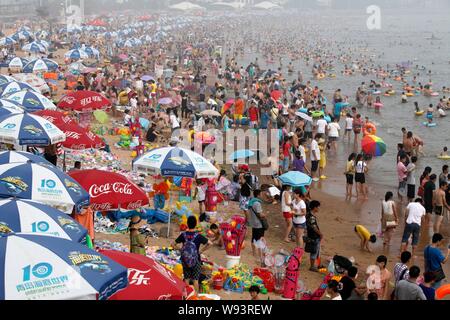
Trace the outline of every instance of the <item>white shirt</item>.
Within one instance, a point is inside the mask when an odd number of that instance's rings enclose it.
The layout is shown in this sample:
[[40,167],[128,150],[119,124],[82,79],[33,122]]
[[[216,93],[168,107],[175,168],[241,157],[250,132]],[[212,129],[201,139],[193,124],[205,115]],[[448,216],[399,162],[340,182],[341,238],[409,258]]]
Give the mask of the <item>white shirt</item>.
[[329,137],[339,137],[339,132],[341,129],[338,123],[336,122],[332,122],[334,123],[330,123],[328,126],[329,133],[328,134]]
[[415,171],[416,165],[411,162],[410,162],[407,167],[408,173],[407,180],[407,184],[411,185],[415,185],[416,183],[415,175]]
[[347,117],[345,120],[346,124],[346,129],[349,130],[353,129],[353,120],[355,120],[351,117]]
[[[311,143],[311,156],[310,154],[311,161],[320,161],[320,151],[319,146],[317,141],[313,139]],[[315,151],[316,156],[315,157],[313,151]]]
[[342,298],[340,294],[337,295],[337,296],[331,299],[332,300],[342,300]]
[[365,173],[365,170],[364,170],[367,165],[364,161],[358,161],[357,165],[356,163],[355,172],[358,173]]
[[172,128],[176,128],[180,127],[180,125],[176,116],[174,115],[176,114],[171,114],[170,117],[170,121],[172,125]]
[[421,218],[426,215],[426,211],[422,204],[421,204],[417,202],[408,203],[407,210],[409,210],[408,217],[406,221],[407,224],[415,223],[419,225],[420,227],[421,223]]
[[324,119],[319,119],[317,122],[317,133],[324,134],[325,134],[325,130],[328,124],[326,120]]
[[135,83],[135,85],[136,89],[141,90],[143,89],[143,81],[141,80],[137,80]]
[[304,146],[300,145],[298,148],[298,150],[300,153],[304,161],[306,162],[306,154]]
[[[302,210],[306,210],[306,205],[304,201],[302,200],[298,201],[298,203],[295,199],[293,202],[293,208],[297,214],[302,212]],[[303,215],[302,216],[294,214],[293,221],[293,223],[298,224],[302,224],[306,222],[306,217],[307,216]]]
[[130,104],[132,108],[136,108],[137,106],[137,99],[133,97],[133,98],[130,99]]

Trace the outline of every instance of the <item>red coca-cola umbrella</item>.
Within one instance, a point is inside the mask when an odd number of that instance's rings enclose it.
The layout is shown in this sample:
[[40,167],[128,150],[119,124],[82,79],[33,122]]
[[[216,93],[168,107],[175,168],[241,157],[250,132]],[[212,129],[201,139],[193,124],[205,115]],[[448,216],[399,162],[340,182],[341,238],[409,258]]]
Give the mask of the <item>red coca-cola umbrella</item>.
[[64,124],[73,123],[74,121],[70,116],[66,115],[62,112],[54,110],[50,110],[46,109],[47,110],[40,110],[33,113],[35,115],[37,115],[44,118],[50,122],[56,125],[60,124]]
[[186,286],[183,281],[176,276],[173,272],[166,269],[151,258],[142,255],[110,250],[101,250],[100,253],[110,258],[116,262],[128,268],[128,276],[129,284],[127,288],[118,292],[109,298],[109,300],[181,300],[187,296]]
[[92,148],[96,149],[105,147],[104,141],[99,137],[97,135],[75,123],[64,124],[56,124],[57,127],[63,131],[66,135],[66,141],[62,142],[62,146],[68,149],[77,150],[83,150]]
[[107,98],[97,92],[85,90],[80,90],[68,94],[62,98],[58,104],[58,108],[68,110],[72,110],[78,112],[85,112],[97,110],[102,109],[106,109],[110,107],[111,103]]
[[148,198],[145,192],[135,184],[122,175],[117,173],[93,169],[91,170],[85,170],[73,171],[69,173],[71,177],[77,181],[90,195],[91,204],[94,211],[106,211],[118,209],[131,210],[140,208],[149,204]]

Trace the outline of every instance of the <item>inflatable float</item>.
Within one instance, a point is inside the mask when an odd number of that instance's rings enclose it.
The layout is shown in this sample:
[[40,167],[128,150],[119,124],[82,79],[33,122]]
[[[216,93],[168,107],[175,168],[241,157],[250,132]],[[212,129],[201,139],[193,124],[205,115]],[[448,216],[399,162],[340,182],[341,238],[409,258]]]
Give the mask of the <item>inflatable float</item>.
[[419,111],[417,111],[416,110],[415,115],[419,116],[423,115],[425,111],[423,110]]
[[424,125],[428,127],[435,127],[438,125],[435,123],[423,122],[423,126]]
[[450,160],[450,155],[442,156],[443,155],[438,155],[437,158],[443,160]]
[[410,92],[406,93],[407,98],[408,97],[412,97],[416,95],[412,92]]
[[363,134],[364,136],[369,135],[376,135],[377,131],[377,130],[375,125],[371,123],[368,123],[363,126]]
[[383,107],[383,104],[381,103],[374,103],[374,107],[377,109],[379,109]]
[[442,299],[446,296],[450,294],[450,284],[449,284],[439,287],[436,291],[436,295],[437,299],[441,300]]

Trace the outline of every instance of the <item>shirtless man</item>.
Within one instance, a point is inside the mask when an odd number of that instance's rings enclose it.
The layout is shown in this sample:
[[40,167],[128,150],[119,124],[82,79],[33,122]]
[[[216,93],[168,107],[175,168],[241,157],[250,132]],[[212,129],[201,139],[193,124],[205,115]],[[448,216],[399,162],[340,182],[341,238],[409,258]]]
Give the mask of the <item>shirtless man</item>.
[[434,196],[435,201],[434,212],[436,216],[435,222],[434,225],[434,233],[438,233],[440,232],[440,228],[444,215],[444,205],[447,210],[450,210],[450,206],[447,204],[446,197],[446,193],[448,186],[447,182],[443,181],[439,181],[439,189],[435,191],[435,198]]
[[403,140],[404,150],[409,157],[411,158],[414,147],[414,143],[413,134],[410,130],[406,135]]

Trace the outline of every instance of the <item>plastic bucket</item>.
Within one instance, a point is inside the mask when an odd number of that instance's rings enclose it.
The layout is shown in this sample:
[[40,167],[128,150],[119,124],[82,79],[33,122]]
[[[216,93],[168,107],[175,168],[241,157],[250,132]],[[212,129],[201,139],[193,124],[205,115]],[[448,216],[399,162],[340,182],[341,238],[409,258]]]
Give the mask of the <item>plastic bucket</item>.
[[226,255],[226,269],[231,269],[236,266],[240,264],[240,256],[232,256]]

